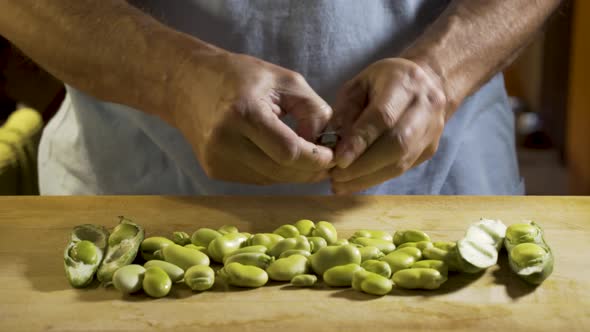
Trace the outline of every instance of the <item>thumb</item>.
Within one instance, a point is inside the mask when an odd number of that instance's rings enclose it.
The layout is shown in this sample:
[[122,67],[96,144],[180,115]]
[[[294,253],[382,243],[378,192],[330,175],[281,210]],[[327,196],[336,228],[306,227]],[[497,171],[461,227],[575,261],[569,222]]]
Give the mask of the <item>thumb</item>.
[[298,135],[311,142],[315,141],[315,138],[325,129],[333,114],[332,109],[309,85],[301,75],[295,74],[295,78],[286,85],[281,92],[279,105],[282,111],[292,116],[296,121],[296,131]]

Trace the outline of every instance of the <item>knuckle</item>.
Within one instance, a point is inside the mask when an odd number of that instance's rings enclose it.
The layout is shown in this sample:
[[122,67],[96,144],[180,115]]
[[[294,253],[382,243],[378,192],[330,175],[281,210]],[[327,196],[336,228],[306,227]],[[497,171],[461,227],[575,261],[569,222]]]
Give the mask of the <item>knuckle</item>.
[[398,117],[390,103],[382,105],[376,107],[375,112],[376,112],[378,116],[378,120],[383,124],[385,128],[393,128],[397,122],[398,121]]
[[332,108],[327,104],[325,103],[321,103],[323,104],[319,105],[317,115],[316,115],[320,120],[324,121],[328,121],[332,118],[334,113]]
[[398,130],[392,131],[390,134],[390,138],[392,139],[393,143],[400,147],[402,157],[408,154],[410,150],[409,147],[409,142],[414,134],[414,129],[410,127],[405,127]]
[[370,131],[366,125],[365,127],[361,128],[355,128],[352,132],[351,138],[350,139],[350,143],[356,151],[357,150],[364,150],[371,142],[371,136]]
[[306,85],[307,83],[304,77],[300,73],[291,71],[286,74],[285,78],[285,82],[290,85]]
[[426,75],[422,69],[417,65],[412,65],[408,70],[407,74],[408,78],[412,80],[417,82],[421,82],[425,81],[426,77]]
[[429,103],[429,104],[438,109],[443,108],[444,108],[447,102],[447,99],[445,95],[442,90],[442,89],[436,87],[432,87],[427,91],[427,95],[426,96]]

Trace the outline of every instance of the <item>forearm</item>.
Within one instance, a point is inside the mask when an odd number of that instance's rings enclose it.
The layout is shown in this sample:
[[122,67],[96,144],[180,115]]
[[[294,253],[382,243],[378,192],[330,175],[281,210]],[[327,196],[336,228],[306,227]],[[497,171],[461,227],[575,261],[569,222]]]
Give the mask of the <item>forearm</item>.
[[200,52],[204,54],[215,52],[213,47],[166,27],[122,0],[73,0],[5,0],[0,6],[0,33],[8,39],[35,61],[59,79],[100,99],[123,104],[166,118],[165,112],[174,102],[169,100],[171,89],[177,88],[173,84],[183,64]]
[[455,0],[443,14],[420,38],[403,53],[402,57],[410,59],[439,75],[449,106],[447,117],[452,114],[465,97],[473,93],[484,83],[510,63],[522,47],[528,43],[561,1],[554,0]]

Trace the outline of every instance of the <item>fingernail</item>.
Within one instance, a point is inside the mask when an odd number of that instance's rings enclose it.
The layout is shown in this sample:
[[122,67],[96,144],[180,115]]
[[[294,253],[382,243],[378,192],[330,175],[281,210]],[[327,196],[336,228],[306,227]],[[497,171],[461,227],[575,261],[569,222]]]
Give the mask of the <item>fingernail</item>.
[[353,152],[351,151],[345,151],[338,160],[337,163],[338,167],[345,169],[345,168],[349,167],[352,162],[353,162],[354,158],[355,157]]

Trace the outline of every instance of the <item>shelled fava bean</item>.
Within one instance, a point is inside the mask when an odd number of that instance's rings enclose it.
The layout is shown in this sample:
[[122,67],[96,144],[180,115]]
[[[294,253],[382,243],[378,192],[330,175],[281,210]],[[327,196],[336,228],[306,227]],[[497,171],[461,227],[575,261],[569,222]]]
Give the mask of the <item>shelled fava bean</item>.
[[[334,225],[326,221],[314,222],[308,218],[274,228],[272,232],[252,234],[243,232],[233,225],[226,225],[216,228],[200,228],[191,233],[176,230],[169,238],[161,236],[144,237],[144,228],[129,220],[123,217],[111,234],[103,226],[89,225],[77,226],[72,232],[70,242],[64,252],[64,264],[68,279],[74,287],[87,287],[95,273],[104,284],[113,284],[115,288],[125,294],[142,292],[154,298],[167,296],[175,284],[181,283],[193,291],[206,291],[218,283],[227,289],[234,287],[256,288],[266,285],[269,281],[288,282],[295,287],[313,287],[320,280],[329,287],[350,287],[361,292],[381,296],[387,294],[394,288],[431,290],[439,288],[450,277],[448,272],[475,272],[490,264],[489,257],[480,259],[480,254],[469,251],[478,246],[477,239],[483,237],[493,253],[503,242],[508,249],[511,267],[518,276],[532,283],[541,283],[552,271],[553,258],[550,248],[543,239],[540,227],[536,223],[517,224],[509,228],[504,240],[506,228],[500,221],[483,219],[471,225],[463,239],[456,241],[432,241],[428,234],[417,229],[399,230],[393,233],[382,230],[363,229],[356,231],[349,238],[340,238]],[[209,264],[218,264],[220,268],[213,269]]]

